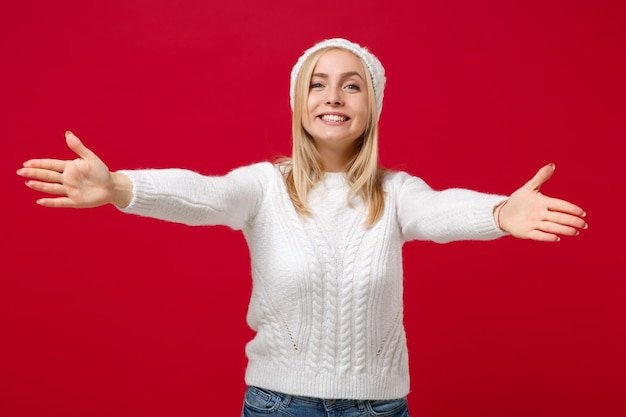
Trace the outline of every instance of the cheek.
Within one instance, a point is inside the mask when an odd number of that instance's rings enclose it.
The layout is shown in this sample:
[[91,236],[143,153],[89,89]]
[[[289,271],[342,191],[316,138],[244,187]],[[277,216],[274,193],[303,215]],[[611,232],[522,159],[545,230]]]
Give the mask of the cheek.
[[302,110],[302,120],[303,122],[307,121],[311,118],[312,110],[308,101],[307,104]]
[[359,114],[361,119],[364,124],[366,124],[370,114],[368,101],[365,101],[360,103]]
[[316,99],[313,95],[309,95],[307,98],[306,102],[305,115],[306,116],[308,117],[313,111],[317,104],[317,100]]
[[367,95],[359,96],[359,100],[357,104],[359,111],[362,116],[367,116],[369,113],[369,100]]
[[310,113],[307,109],[303,109],[301,120],[301,124],[305,131],[308,133],[312,124],[312,120],[309,118]]

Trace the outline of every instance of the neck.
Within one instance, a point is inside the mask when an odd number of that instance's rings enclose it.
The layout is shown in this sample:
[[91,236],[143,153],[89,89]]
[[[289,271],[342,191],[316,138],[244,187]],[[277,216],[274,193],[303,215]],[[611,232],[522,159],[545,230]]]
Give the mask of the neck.
[[318,152],[325,172],[346,172],[349,167],[349,163],[352,159],[355,152],[354,150],[340,149],[336,149],[325,147],[321,149],[318,147]]

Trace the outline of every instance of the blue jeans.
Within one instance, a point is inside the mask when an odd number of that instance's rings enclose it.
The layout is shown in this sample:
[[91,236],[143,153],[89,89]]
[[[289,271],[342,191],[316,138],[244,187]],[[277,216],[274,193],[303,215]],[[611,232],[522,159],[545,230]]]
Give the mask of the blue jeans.
[[351,400],[328,400],[283,394],[256,387],[248,387],[246,393],[241,417],[283,416],[288,417],[409,417],[407,402],[405,398],[390,400],[373,401]]

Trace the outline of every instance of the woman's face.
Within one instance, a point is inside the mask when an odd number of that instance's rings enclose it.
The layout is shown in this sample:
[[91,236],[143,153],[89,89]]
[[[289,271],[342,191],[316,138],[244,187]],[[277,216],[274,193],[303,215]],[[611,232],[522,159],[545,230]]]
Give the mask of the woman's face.
[[356,150],[357,141],[364,133],[369,115],[368,104],[368,91],[365,71],[360,59],[351,52],[341,49],[333,49],[324,53],[319,59],[315,66],[311,79],[306,109],[302,122],[305,129],[312,137],[316,146],[321,153],[325,150],[347,152],[353,154]]

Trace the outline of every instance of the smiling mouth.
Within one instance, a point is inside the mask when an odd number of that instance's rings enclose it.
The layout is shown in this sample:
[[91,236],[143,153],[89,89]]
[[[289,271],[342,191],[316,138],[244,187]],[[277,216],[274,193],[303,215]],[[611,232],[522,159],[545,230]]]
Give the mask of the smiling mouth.
[[328,122],[343,122],[349,120],[349,118],[344,116],[336,115],[323,115],[319,117],[321,118],[321,119]]

